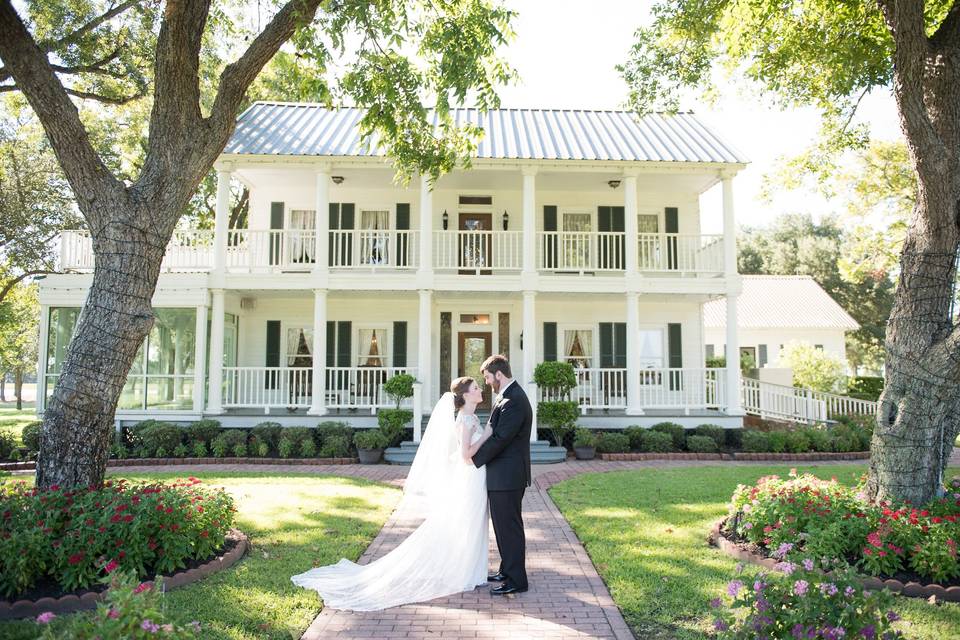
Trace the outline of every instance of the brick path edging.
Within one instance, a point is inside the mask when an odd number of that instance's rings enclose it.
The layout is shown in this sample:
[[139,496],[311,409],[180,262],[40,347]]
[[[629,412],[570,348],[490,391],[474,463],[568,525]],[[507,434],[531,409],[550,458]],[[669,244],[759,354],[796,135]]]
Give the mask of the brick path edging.
[[[913,581],[905,583],[895,579],[882,580],[872,576],[861,576],[860,581],[864,588],[872,590],[881,590],[886,588],[893,592],[912,598],[929,598],[933,596],[939,601],[960,602],[960,587],[956,586],[946,587],[935,583],[923,584]],[[743,546],[727,538],[720,530],[725,520],[719,520],[712,528],[707,539],[710,544],[726,554],[739,560],[760,566],[770,570],[775,570],[776,560],[751,551]]]
[[[45,597],[35,600],[0,601],[0,620],[8,620],[35,617],[47,611],[59,615],[94,609],[104,597],[104,592],[88,591],[79,595],[67,595],[59,598]],[[169,576],[161,576],[165,590],[174,589],[191,584],[220,571],[230,568],[244,556],[249,545],[249,538],[238,529],[231,529],[227,535],[228,539],[237,540],[237,544],[228,552],[215,558],[204,564],[188,570],[181,570]]]
[[621,453],[600,453],[598,457],[602,460],[615,461],[681,460],[706,460],[719,461],[742,460],[779,462],[792,461],[801,462],[869,459],[870,451],[864,452],[816,452],[794,453],[759,453],[749,452],[715,453],[676,452],[666,453],[641,452]]

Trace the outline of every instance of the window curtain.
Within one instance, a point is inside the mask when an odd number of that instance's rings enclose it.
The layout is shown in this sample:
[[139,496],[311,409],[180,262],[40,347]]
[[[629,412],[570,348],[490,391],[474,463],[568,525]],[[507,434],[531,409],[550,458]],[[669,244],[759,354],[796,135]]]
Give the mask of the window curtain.
[[590,368],[592,365],[592,332],[589,330],[566,330],[564,333],[564,352],[566,360],[572,364],[575,368]]
[[592,229],[592,214],[572,213],[565,213],[563,216],[562,255],[565,261],[564,267],[575,269],[590,268],[591,240],[590,235],[580,235],[589,233]]
[[384,264],[388,263],[389,239],[389,211],[383,210],[363,210],[361,214],[361,258],[364,264]]
[[641,330],[639,336],[639,345],[641,366],[645,368],[662,368],[664,365],[663,350],[663,339],[662,330]]
[[290,260],[297,263],[308,262],[313,262],[315,258],[314,244],[315,219],[314,210],[290,210],[289,231],[294,232],[289,234]]
[[303,367],[308,368],[312,366],[312,330],[301,328],[288,328],[287,333],[287,367]]
[[659,218],[657,214],[640,214],[638,217],[638,229],[640,233],[659,233],[659,228],[658,222]]
[[387,366],[388,355],[387,348],[387,329],[360,329],[359,334],[360,351],[359,356],[359,366],[364,367],[383,367]]

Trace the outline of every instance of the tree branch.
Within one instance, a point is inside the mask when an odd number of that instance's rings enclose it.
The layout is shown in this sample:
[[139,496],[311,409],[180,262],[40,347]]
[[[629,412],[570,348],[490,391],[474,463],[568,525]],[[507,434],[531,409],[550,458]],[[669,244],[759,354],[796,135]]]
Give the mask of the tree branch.
[[940,25],[930,39],[932,46],[937,49],[960,46],[960,0],[954,0],[953,5]]
[[57,40],[45,42],[41,44],[41,48],[45,51],[49,51],[56,47],[76,42],[82,36],[90,32],[98,27],[102,24],[132,7],[138,4],[140,0],[127,0],[91,20],[72,32]]
[[[114,76],[115,75],[108,70],[102,68],[104,65],[117,58],[120,52],[120,48],[118,48],[103,58],[87,65],[69,66],[51,64],[51,68],[58,74],[77,75],[83,73],[95,73]],[[9,71],[4,67],[0,67],[0,82],[8,80],[11,76]]]
[[99,213],[92,203],[107,190],[120,200],[124,197],[124,187],[109,171],[91,145],[88,134],[80,120],[78,111],[51,67],[46,55],[36,43],[9,0],[0,0],[0,56],[37,115],[77,199],[79,207],[94,228],[99,226]]
[[131,95],[121,97],[105,96],[100,94],[78,90],[70,88],[64,88],[65,92],[70,95],[83,99],[94,100],[105,104],[122,105],[144,97],[147,91],[139,91]]
[[26,272],[7,282],[1,290],[0,288],[0,303],[2,303],[8,294],[18,283],[31,276],[36,275],[57,273],[58,272],[47,270],[32,270]]

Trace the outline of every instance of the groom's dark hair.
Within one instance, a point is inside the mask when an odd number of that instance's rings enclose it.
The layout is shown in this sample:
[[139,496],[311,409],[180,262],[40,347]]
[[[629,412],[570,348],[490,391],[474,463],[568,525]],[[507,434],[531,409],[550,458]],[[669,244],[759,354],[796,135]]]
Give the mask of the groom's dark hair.
[[496,354],[489,357],[485,360],[481,366],[481,371],[486,371],[494,375],[499,371],[505,378],[512,378],[511,368],[509,362],[505,356],[500,354]]

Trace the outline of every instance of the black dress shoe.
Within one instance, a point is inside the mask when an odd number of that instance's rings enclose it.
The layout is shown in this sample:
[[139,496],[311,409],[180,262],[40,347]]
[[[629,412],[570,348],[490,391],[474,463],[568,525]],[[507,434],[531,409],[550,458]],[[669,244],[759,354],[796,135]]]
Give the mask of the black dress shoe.
[[497,574],[488,574],[488,582],[502,582],[506,580],[507,576],[500,572],[495,573]]
[[490,589],[490,593],[493,595],[506,595],[510,594],[526,592],[528,588],[521,588],[505,583]]

